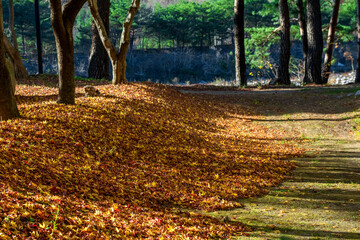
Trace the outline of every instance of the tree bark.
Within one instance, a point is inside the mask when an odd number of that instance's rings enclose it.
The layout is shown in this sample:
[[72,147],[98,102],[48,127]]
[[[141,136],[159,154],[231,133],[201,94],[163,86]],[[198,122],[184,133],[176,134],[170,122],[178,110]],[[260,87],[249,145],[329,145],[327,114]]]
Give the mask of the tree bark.
[[35,9],[35,13],[36,31],[37,44],[38,62],[38,73],[41,74],[43,73],[43,68],[42,51],[41,32],[40,16],[39,1],[40,0],[36,0],[34,1]]
[[14,93],[11,82],[10,77],[10,73],[6,65],[6,61],[4,41],[5,35],[4,37],[3,20],[3,14],[2,3],[0,0],[0,121],[18,117],[20,116],[16,103]]
[[358,48],[357,65],[356,74],[355,83],[360,83],[360,0],[357,0],[357,42]]
[[16,33],[14,27],[14,11],[13,0],[9,0],[9,25],[10,35],[12,43],[4,36],[4,41],[6,52],[9,54],[12,61],[14,65],[15,72],[15,76],[18,78],[24,78],[28,77],[28,73],[22,62],[22,60],[19,53],[18,45]]
[[106,31],[106,29],[98,11],[97,0],[88,0],[88,2],[93,19],[99,33],[99,35],[111,61],[113,69],[113,77],[112,82],[114,85],[124,83],[126,83],[126,56],[130,43],[130,30],[135,16],[140,6],[140,0],[132,0],[132,2],[126,19],[123,24],[123,30],[121,35],[119,52],[117,52],[114,46],[111,42]]
[[331,63],[333,51],[335,36],[336,28],[338,19],[340,4],[340,0],[334,0],[334,3],[332,16],[329,25],[329,27],[327,39],[326,50],[324,60],[322,76],[322,83],[327,83],[329,78],[331,67]]
[[247,85],[246,74],[245,53],[244,34],[244,0],[235,0],[234,3],[234,28],[235,62],[235,74],[236,82],[240,82],[240,86],[245,86]]
[[320,7],[320,0],[307,0],[307,22],[308,44],[308,55],[307,53],[308,59],[307,63],[309,74],[308,72],[308,77],[306,81],[307,83],[314,82],[317,84],[322,84],[321,70],[322,60],[323,41],[322,36],[321,12]]
[[[90,55],[89,60],[88,77],[98,79],[110,79],[109,68],[109,58],[107,53],[103,45],[97,29],[95,24],[93,21],[92,28],[92,43]],[[109,34],[109,24],[110,4],[110,0],[103,0],[98,2],[98,10],[101,18],[104,24],[107,34]]]
[[50,0],[51,15],[51,19],[56,43],[58,63],[59,85],[59,92],[58,103],[69,104],[75,104],[75,83],[74,76],[75,70],[74,59],[73,28],[76,16],[86,1],[87,0],[70,0],[62,6],[61,4],[61,0]]
[[11,39],[13,45],[16,50],[18,51],[18,44],[15,30],[14,25],[14,11],[13,0],[9,0],[9,27]]
[[12,61],[14,63],[15,73],[16,78],[27,78],[28,76],[28,72],[24,65],[23,64],[22,59],[19,53],[12,45],[5,35],[3,35],[3,40],[5,48],[5,50]]
[[304,70],[303,82],[306,82],[306,79],[308,79],[308,67],[307,63],[308,45],[308,39],[307,35],[305,15],[305,11],[303,3],[303,0],[297,0],[298,19],[298,23],[300,31],[300,33],[302,41],[303,54]]
[[278,82],[281,84],[290,85],[289,69],[290,55],[290,19],[289,14],[288,1],[286,0],[279,0],[280,25],[281,50],[280,55],[279,78]]

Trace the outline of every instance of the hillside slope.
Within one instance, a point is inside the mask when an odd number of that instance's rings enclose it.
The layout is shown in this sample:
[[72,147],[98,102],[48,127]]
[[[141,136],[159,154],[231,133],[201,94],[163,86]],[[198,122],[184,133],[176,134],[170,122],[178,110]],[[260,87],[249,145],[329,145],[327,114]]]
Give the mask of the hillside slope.
[[180,93],[166,86],[148,83],[130,84],[120,86],[104,85],[97,86],[102,95],[98,97],[85,98],[81,87],[77,88],[77,106],[56,105],[57,89],[52,86],[57,81],[33,79],[21,82],[17,90],[17,98],[22,118],[0,123],[0,238],[5,239],[52,239],[111,239],[143,238],[150,239],[168,238],[175,239],[208,239],[212,237],[227,237],[240,234],[249,229],[238,223],[222,221],[194,213],[197,210],[215,210],[242,207],[236,200],[255,196],[267,192],[267,188],[280,183],[295,165],[285,160],[300,155],[301,151],[292,145],[280,141],[282,132],[255,125],[247,118],[257,118],[253,114],[232,104],[218,104],[215,97],[210,101]]

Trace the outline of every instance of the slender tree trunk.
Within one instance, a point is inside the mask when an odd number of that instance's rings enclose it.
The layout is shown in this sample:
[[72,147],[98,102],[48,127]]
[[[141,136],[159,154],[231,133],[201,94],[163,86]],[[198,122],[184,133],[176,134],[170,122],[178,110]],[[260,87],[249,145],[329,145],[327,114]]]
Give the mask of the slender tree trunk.
[[334,0],[334,3],[332,16],[329,25],[329,27],[327,39],[326,50],[324,60],[322,76],[322,83],[327,83],[329,78],[331,67],[331,63],[333,51],[335,36],[336,28],[338,19],[340,4],[340,0]]
[[28,77],[28,73],[22,62],[21,56],[20,56],[18,48],[18,44],[16,35],[14,27],[14,11],[13,0],[9,0],[9,26],[11,37],[12,45],[11,43],[4,34],[4,42],[5,50],[9,55],[13,63],[15,72],[15,76],[18,78],[24,78]]
[[280,25],[281,50],[280,55],[279,77],[279,81],[277,81],[281,84],[290,85],[289,69],[290,55],[290,21],[288,4],[287,0],[279,0]]
[[[93,21],[92,28],[92,42],[91,51],[89,59],[88,77],[98,79],[110,79],[109,68],[109,58],[107,53],[103,45],[97,29],[95,24]],[[98,10],[107,32],[109,34],[110,25],[109,24],[110,4],[110,0],[103,0],[98,2]]]
[[[131,30],[130,39],[130,47],[129,51],[132,52],[134,44],[135,36],[135,30],[133,29]],[[161,50],[161,39],[159,39],[159,47]]]
[[[158,48],[160,50],[161,49],[161,36],[160,35],[158,35]],[[132,45],[131,45],[131,49],[132,49]],[[133,43],[133,40],[131,41]],[[132,39],[133,39],[133,38]]]
[[304,71],[303,82],[307,82],[306,81],[308,78],[308,66],[307,62],[308,56],[307,58],[308,50],[308,43],[307,30],[305,16],[305,11],[303,3],[303,0],[297,0],[298,19],[298,23],[300,31],[300,33],[302,41],[303,55],[304,67]]
[[10,77],[10,73],[6,65],[5,48],[4,44],[4,40],[5,36],[4,37],[3,20],[3,12],[2,3],[0,0],[0,121],[18,117],[20,116],[15,100],[14,92],[12,88]]
[[111,60],[113,71],[113,77],[112,81],[114,85],[119,84],[126,83],[126,57],[127,53],[130,43],[130,32],[133,21],[136,14],[140,6],[140,0],[133,0],[129,9],[127,17],[123,24],[123,30],[121,35],[119,52],[118,54],[114,46],[111,42],[106,31],[106,29],[99,14],[99,13],[96,1],[92,0],[88,0],[89,7],[98,31],[103,44]]
[[14,64],[15,72],[15,76],[18,78],[27,78],[28,76],[28,72],[24,65],[23,64],[22,59],[19,53],[12,45],[5,35],[3,36],[3,40],[5,48],[6,51]]
[[41,32],[40,15],[39,4],[39,0],[35,0],[34,2],[35,8],[35,15],[36,29],[37,45],[38,63],[38,73],[41,74],[43,73],[43,68],[42,51]]
[[51,13],[51,17],[54,34],[56,43],[57,51],[58,62],[59,84],[59,92],[58,103],[69,104],[75,104],[75,84],[74,75],[75,71],[74,58],[74,52],[73,35],[72,31],[76,16],[86,1],[87,0],[70,0],[62,6],[60,0],[50,0]]
[[244,34],[244,0],[235,0],[234,3],[234,31],[235,53],[235,72],[236,82],[240,82],[240,86],[245,86],[247,85],[246,74],[245,53]]
[[13,0],[9,0],[9,27],[11,39],[13,45],[16,50],[18,51],[18,44],[15,30],[14,25],[14,11]]
[[360,0],[357,0],[357,42],[358,48],[357,65],[356,74],[355,83],[360,83]]
[[126,81],[126,57],[128,49],[130,45],[130,37],[131,27],[136,14],[140,6],[140,0],[133,0],[126,19],[123,24],[123,30],[121,35],[120,48],[118,55],[118,60],[122,66],[121,72],[121,75],[119,75],[115,78],[113,78],[113,84],[118,84],[127,82]]
[[26,44],[24,32],[23,30],[22,34],[23,32],[22,37],[22,51],[25,56],[27,53]]
[[307,22],[308,44],[308,60],[307,62],[309,74],[308,75],[308,80],[305,82],[314,82],[317,84],[322,84],[321,70],[322,62],[322,55],[323,45],[322,32],[321,15],[320,4],[320,0],[307,0]]

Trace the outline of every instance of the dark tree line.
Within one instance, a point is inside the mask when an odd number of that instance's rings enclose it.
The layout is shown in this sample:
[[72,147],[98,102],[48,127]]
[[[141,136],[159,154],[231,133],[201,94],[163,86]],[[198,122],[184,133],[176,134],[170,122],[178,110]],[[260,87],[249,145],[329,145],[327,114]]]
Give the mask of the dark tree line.
[[[338,19],[340,6],[340,0],[334,0],[332,15],[328,27],[328,32],[325,56],[323,66],[322,62],[323,44],[321,10],[320,0],[306,0],[306,9],[302,0],[297,0],[296,5],[297,5],[298,21],[303,48],[304,64],[305,62],[303,83],[307,83],[326,84],[329,77],[333,50]],[[289,67],[290,55],[290,21],[288,0],[279,0],[279,4],[280,40],[279,78],[275,81],[271,81],[281,84],[290,85]],[[239,64],[245,61],[245,56],[241,55],[241,51],[244,46],[240,45],[245,37],[244,33],[239,34],[238,29],[243,29],[245,25],[239,26],[245,22],[240,22],[236,19],[244,19],[242,14],[239,18],[239,13],[244,14],[244,6],[243,1],[235,0],[235,14],[234,37],[235,35],[236,80],[239,81],[241,86],[246,85],[246,74],[243,72],[247,70],[245,64]],[[357,73],[355,82],[359,84],[360,80],[359,66],[360,64],[360,25],[359,0],[358,3],[357,17],[358,27],[358,41],[359,49]]]

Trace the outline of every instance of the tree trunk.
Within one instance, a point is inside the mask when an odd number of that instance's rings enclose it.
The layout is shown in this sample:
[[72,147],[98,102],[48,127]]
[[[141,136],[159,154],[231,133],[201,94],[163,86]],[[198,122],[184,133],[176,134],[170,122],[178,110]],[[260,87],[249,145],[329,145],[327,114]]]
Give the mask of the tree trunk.
[[13,0],[9,0],[9,27],[11,39],[13,45],[16,50],[18,51],[18,44],[16,34],[14,27],[14,11]]
[[126,56],[130,43],[130,30],[135,16],[140,6],[140,0],[132,0],[132,2],[126,19],[123,24],[123,30],[121,35],[120,44],[120,49],[118,54],[113,44],[112,44],[110,40],[105,27],[100,16],[97,5],[96,0],[88,0],[89,7],[98,31],[102,42],[111,60],[112,65],[113,69],[113,77],[112,82],[114,85],[117,84],[126,83]]
[[[92,42],[91,51],[89,59],[88,77],[98,79],[110,79],[109,68],[109,58],[107,53],[103,45],[97,29],[95,24],[93,21],[92,28]],[[103,0],[98,2],[98,10],[107,32],[109,35],[109,24],[110,4],[110,0]]]
[[5,49],[12,61],[14,63],[15,73],[16,78],[27,78],[28,76],[28,72],[24,65],[23,64],[22,59],[19,53],[12,45],[5,35],[4,34],[3,39]]
[[20,116],[15,100],[14,92],[12,86],[10,78],[10,74],[6,66],[5,48],[4,44],[4,40],[5,36],[4,37],[3,20],[3,14],[2,3],[0,0],[0,121],[18,117]]
[[290,21],[288,4],[287,0],[279,0],[280,25],[281,50],[280,55],[279,77],[279,78],[278,82],[281,84],[290,85],[289,69],[290,55]]
[[303,0],[297,0],[298,19],[299,28],[302,41],[303,55],[304,67],[304,71],[303,82],[306,82],[308,78],[308,67],[307,62],[308,56],[307,58],[308,50],[308,39],[307,35],[305,15],[305,11],[303,3]]
[[[123,62],[118,59],[115,60],[117,61],[112,62],[113,74],[113,84],[117,84],[126,83],[126,60],[125,62],[125,66]],[[118,82],[116,83],[114,83],[114,79],[117,79]]]
[[87,0],[70,0],[62,6],[60,0],[50,0],[51,14],[51,19],[56,43],[58,63],[59,83],[59,92],[58,103],[69,104],[75,104],[75,84],[74,75],[75,71],[74,58],[74,53],[73,34],[72,32],[75,19],[78,13],[86,1]]
[[324,60],[322,76],[322,83],[327,83],[329,78],[331,67],[331,63],[333,51],[335,36],[336,28],[338,19],[340,4],[340,0],[334,0],[334,3],[332,16],[329,25],[329,27],[327,39],[326,50]]
[[321,72],[322,58],[323,43],[322,34],[321,15],[320,4],[320,0],[307,0],[307,22],[308,44],[308,55],[307,53],[308,59],[307,64],[309,73],[308,74],[308,78],[305,82],[314,82],[317,84],[322,84]]
[[240,82],[240,86],[245,86],[247,85],[246,74],[245,53],[244,36],[244,0],[235,0],[234,3],[234,32],[235,54],[235,74],[236,82]]
[[356,74],[355,83],[360,83],[360,0],[357,0],[357,42],[358,48],[357,65]]
[[22,34],[23,32],[22,37],[22,51],[25,56],[27,53],[26,44],[24,32],[23,30]]
[[43,73],[43,68],[42,51],[41,32],[40,15],[39,4],[39,0],[35,0],[34,2],[35,8],[35,13],[36,31],[37,45],[38,63],[38,73],[41,74]]

